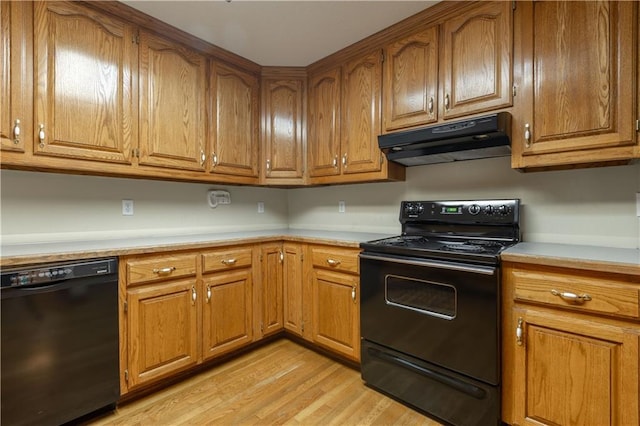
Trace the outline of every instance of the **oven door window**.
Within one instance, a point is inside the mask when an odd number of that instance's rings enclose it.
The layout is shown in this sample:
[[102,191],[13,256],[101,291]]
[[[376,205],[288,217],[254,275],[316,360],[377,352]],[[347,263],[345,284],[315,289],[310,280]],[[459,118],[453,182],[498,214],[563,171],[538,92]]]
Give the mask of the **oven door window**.
[[450,320],[456,317],[457,300],[456,289],[450,285],[412,278],[394,275],[385,275],[385,300],[387,304],[415,311],[424,314],[436,317]]

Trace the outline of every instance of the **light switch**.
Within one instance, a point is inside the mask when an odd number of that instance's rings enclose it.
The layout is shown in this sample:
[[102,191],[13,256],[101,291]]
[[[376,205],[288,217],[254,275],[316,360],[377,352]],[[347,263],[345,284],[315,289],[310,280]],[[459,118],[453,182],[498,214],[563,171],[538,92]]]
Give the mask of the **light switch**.
[[258,213],[264,213],[264,202],[260,201],[259,203],[258,201]]

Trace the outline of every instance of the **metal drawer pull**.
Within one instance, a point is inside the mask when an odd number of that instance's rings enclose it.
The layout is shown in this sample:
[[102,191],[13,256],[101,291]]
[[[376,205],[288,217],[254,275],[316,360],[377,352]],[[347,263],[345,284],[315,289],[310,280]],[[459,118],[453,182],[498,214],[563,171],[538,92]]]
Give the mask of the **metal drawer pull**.
[[530,126],[527,122],[527,124],[525,124],[525,131],[524,136],[525,140],[525,144],[527,148],[530,147],[531,143],[531,133]]
[[192,286],[192,305],[194,305],[196,301],[197,297],[197,295],[196,291],[195,286]]
[[433,96],[429,98],[428,105],[428,111],[431,115],[433,113],[434,105],[434,100]]
[[154,268],[152,272],[157,274],[161,276],[165,276],[171,274],[175,269],[176,271],[176,267],[167,267],[163,268]]
[[45,136],[44,124],[39,124],[39,130],[38,134],[39,142],[39,146],[42,148],[44,148],[45,144],[44,145],[46,134]]
[[520,318],[518,320],[518,324],[516,330],[516,341],[517,345],[522,346],[523,344],[523,320],[524,319]]
[[208,284],[207,286],[207,303],[209,303],[211,299],[211,288]]
[[446,110],[449,110],[450,108],[450,99],[449,94],[446,94],[444,103]]
[[356,287],[355,284],[352,288],[351,295],[352,299],[355,304],[356,300]]
[[279,253],[279,259],[280,263],[283,263],[284,259],[284,254],[282,250],[280,250]]
[[337,168],[338,166],[338,157],[337,154],[334,158],[332,163],[334,168]]
[[336,266],[340,265],[341,262],[338,260],[333,259],[329,258],[325,261],[331,266]]
[[574,293],[566,292],[560,292],[552,288],[551,292],[553,295],[558,296],[564,300],[571,303],[576,304],[582,304],[587,301],[591,301],[592,300],[591,296],[585,293],[585,294],[578,295]]
[[13,131],[14,137],[14,144],[19,144],[20,142],[21,129],[20,126],[20,120],[18,119],[16,119]]
[[237,259],[233,258],[229,259],[223,259],[221,262],[226,265],[229,266],[234,265],[237,261]]

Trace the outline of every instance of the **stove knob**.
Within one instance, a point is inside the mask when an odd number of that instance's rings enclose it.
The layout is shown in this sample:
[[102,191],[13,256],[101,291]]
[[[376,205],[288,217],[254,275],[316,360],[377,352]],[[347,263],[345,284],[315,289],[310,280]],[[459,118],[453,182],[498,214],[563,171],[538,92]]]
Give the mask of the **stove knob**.
[[501,205],[497,207],[497,213],[500,215],[505,216],[509,213],[506,205]]
[[471,215],[476,215],[480,213],[481,209],[477,204],[470,205],[468,210]]
[[493,207],[489,205],[484,207],[484,213],[487,215],[493,215],[494,213],[495,212]]

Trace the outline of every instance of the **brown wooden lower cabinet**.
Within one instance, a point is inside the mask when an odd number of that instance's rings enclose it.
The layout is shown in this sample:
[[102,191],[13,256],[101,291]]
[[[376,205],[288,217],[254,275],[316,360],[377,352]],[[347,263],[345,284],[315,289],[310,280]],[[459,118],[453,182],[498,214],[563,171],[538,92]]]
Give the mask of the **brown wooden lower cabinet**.
[[639,425],[639,357],[640,325],[638,313],[640,286],[640,273],[635,275],[611,273],[505,262],[503,270],[504,283],[503,342],[503,420],[511,424],[524,425]]
[[358,249],[292,242],[275,241],[259,244],[245,244],[207,249],[121,257],[120,263],[120,313],[121,395],[140,389],[222,355],[235,351],[251,343],[284,330],[332,352],[355,361],[359,361],[359,300]]

